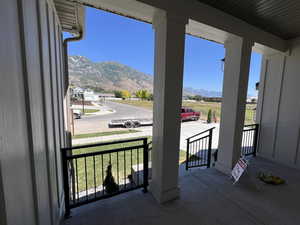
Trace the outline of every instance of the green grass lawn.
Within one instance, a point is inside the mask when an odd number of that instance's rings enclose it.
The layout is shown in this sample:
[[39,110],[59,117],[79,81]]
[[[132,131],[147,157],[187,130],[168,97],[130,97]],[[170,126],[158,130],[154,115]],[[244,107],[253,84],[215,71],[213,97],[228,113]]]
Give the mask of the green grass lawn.
[[[101,111],[98,109],[84,109],[84,113],[93,113]],[[81,112],[83,111],[82,109]]]
[[107,136],[121,134],[136,133],[141,131],[137,130],[133,130],[129,129],[131,130],[127,130],[111,131],[105,132],[91,133],[87,133],[75,135],[71,138],[75,139],[86,138],[96,137]]
[[[221,103],[211,102],[191,102],[183,101],[183,107],[188,107],[193,109],[198,112],[201,112],[201,118],[202,120],[206,120],[209,109],[213,111],[215,111],[218,122],[220,121],[221,107]],[[153,102],[151,101],[144,101],[140,100],[140,101],[127,100],[118,101],[121,103],[141,107],[152,110],[153,108]],[[254,123],[253,118],[253,109],[257,106],[254,104],[247,104],[246,107],[245,124],[249,124]]]
[[[90,156],[85,158],[79,158],[73,161],[74,167],[75,175],[78,175],[78,187],[79,191],[83,191],[89,189],[102,185],[103,181],[105,178],[107,166],[108,166],[110,161],[112,165],[112,172],[116,182],[120,184],[120,185],[124,184],[126,178],[131,175],[131,171],[132,165],[140,164],[143,163],[143,148],[134,148],[133,150],[117,152],[108,154],[94,156]],[[135,141],[135,142],[116,144],[111,144],[111,145],[88,148],[83,148],[73,151],[73,155],[91,152],[101,151],[135,146],[142,145],[142,141]],[[179,163],[185,162],[186,153],[183,151],[179,151]],[[151,161],[151,152],[149,156],[149,161]],[[85,179],[85,174],[87,174],[87,179]],[[151,138],[148,138],[148,141],[151,141]]]

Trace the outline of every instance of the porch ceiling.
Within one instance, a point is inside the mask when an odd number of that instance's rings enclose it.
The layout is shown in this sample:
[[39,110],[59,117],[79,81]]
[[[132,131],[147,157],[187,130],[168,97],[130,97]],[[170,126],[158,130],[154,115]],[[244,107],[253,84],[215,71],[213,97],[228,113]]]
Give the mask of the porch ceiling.
[[[283,52],[288,51],[288,43],[284,38],[296,37],[300,29],[296,29],[289,28],[290,32],[288,34],[282,33],[285,31],[267,32],[266,25],[256,26],[251,23],[244,20],[234,15],[219,9],[206,3],[202,3],[201,0],[191,0],[187,1],[179,0],[113,0],[67,0],[65,1],[81,4],[100,9],[149,23],[152,23],[153,18],[156,8],[172,11],[183,16],[188,16],[190,19],[186,29],[186,33],[199,37],[220,43],[224,43],[231,35],[236,35],[252,39],[255,43],[254,50],[258,51],[262,53],[271,49]],[[272,23],[272,28],[277,26],[277,19],[274,19],[268,23]],[[280,27],[287,27],[288,21],[284,20],[284,23],[279,25]],[[297,7],[295,6],[291,15],[297,14]],[[297,22],[296,15],[292,26],[295,27]],[[251,4],[251,0],[243,1]],[[209,2],[209,0],[203,0],[203,2]],[[291,0],[287,0],[290,2],[297,2]],[[272,33],[281,34],[283,35],[281,36]],[[273,18],[276,13],[274,10]],[[230,2],[223,0],[222,2]],[[217,1],[212,1],[216,4]],[[275,0],[271,2],[276,2]]]
[[250,0],[246,1],[236,0],[198,0],[198,1],[209,5],[213,7],[223,11],[240,19],[250,24],[258,27],[264,30],[285,39],[297,38],[300,34],[300,0]]

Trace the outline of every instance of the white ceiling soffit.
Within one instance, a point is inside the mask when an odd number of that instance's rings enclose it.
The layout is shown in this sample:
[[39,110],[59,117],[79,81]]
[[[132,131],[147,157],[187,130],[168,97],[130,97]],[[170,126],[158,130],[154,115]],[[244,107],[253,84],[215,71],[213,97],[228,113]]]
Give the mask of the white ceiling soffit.
[[209,5],[220,10],[236,17],[248,23],[258,27],[282,38],[287,40],[296,38],[296,37],[300,36],[300,0],[221,0],[198,0],[198,1]]
[[149,23],[151,23],[155,8],[149,5],[144,4],[134,0],[76,0],[76,1],[85,5],[86,6],[88,6],[104,10],[110,12],[118,14],[124,16],[142,21]]
[[85,14],[84,7],[80,4],[77,3],[73,1],[65,0],[54,0],[56,10],[61,23],[62,29],[64,32],[68,32],[77,35],[80,33],[83,33],[85,20]]
[[[149,23],[152,23],[153,16],[155,11],[155,8],[149,5],[132,0],[121,0],[123,1],[117,0],[78,0],[76,1],[86,6],[93,7],[120,15],[135,19]],[[189,34],[216,42],[220,43],[224,43],[224,42],[228,36],[226,32],[220,30],[204,24],[197,22],[193,20],[189,20],[189,23],[185,31]]]
[[[196,0],[182,1],[184,0],[172,0],[171,3],[167,0],[67,0],[70,1],[80,3],[84,5],[100,9],[142,21],[152,23],[153,16],[156,8],[172,10],[176,12],[181,9],[180,13],[187,14],[190,18],[189,23],[185,31],[189,34],[219,43],[224,43],[231,34],[242,36],[246,36],[255,39],[255,43],[254,50],[263,53],[265,50],[276,49],[280,51],[287,51],[287,45],[284,40],[274,35],[264,31],[258,28],[210,6],[202,4]],[[216,19],[217,16],[220,19]]]

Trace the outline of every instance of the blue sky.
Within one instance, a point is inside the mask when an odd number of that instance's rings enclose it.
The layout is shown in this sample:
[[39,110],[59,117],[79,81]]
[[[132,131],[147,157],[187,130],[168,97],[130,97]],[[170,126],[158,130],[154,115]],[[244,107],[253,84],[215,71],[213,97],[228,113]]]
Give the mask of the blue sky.
[[[87,8],[86,13],[86,27],[84,40],[70,43],[69,51],[69,55],[80,55],[85,56],[96,62],[105,61],[115,61],[132,67],[145,73],[153,75],[154,61],[154,32],[152,25],[92,8]],[[186,36],[184,74],[184,87],[189,87],[217,91],[222,91],[222,84],[223,74],[220,61],[224,56],[225,52],[223,45],[187,35]],[[259,79],[261,55],[253,53],[251,59],[250,77],[248,91],[248,95],[255,95],[255,84]]]

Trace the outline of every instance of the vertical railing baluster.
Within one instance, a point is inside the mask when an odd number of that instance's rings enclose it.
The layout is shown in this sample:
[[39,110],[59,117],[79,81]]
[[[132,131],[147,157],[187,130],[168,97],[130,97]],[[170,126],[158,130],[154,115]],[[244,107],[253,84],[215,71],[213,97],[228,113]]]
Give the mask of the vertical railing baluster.
[[84,157],[85,169],[85,175],[86,189],[86,197],[88,200],[88,183],[87,178],[88,180],[87,172],[86,157]]
[[250,145],[248,154],[252,154],[253,150],[252,147],[253,149],[253,140],[252,135],[253,137],[253,131],[255,130],[251,130],[249,133],[250,138],[249,139],[249,147]]
[[257,148],[258,136],[259,128],[259,124],[255,124],[254,138],[253,143],[253,153],[254,157],[256,156],[257,152]]
[[245,135],[244,146],[244,153],[243,154],[244,156],[247,155],[248,149],[248,132],[246,129],[244,135]]
[[70,213],[70,195],[69,178],[68,167],[67,150],[63,150],[62,152],[63,172],[64,193],[65,201],[65,217],[69,217]]
[[244,134],[244,138],[243,147],[244,145],[243,150],[243,157],[246,153],[247,155],[247,130],[245,130]]
[[116,152],[117,156],[117,182],[119,186],[119,157],[118,152]]
[[140,174],[139,165],[139,148],[137,148],[137,172],[138,170],[137,177],[137,186],[139,186],[139,178]]
[[[193,154],[191,156],[195,155],[195,149],[197,148],[196,144],[197,146],[197,142],[193,142],[192,145]],[[191,161],[192,166],[195,166],[195,159],[192,158]]]
[[77,159],[75,159],[76,169],[76,180],[77,194],[77,201],[79,201],[79,187],[78,176],[79,176],[78,172],[78,168]]
[[124,187],[126,190],[126,179],[127,181],[126,174],[126,151],[124,151]]
[[148,147],[149,147],[147,143],[147,139],[144,139],[143,142],[143,180],[144,192],[147,192],[148,190],[148,176],[149,176],[148,174],[149,170],[148,165],[149,161],[148,158],[149,154]]
[[72,188],[71,186],[72,192],[72,200],[73,204],[75,204],[76,194],[75,188],[76,190],[75,184],[76,186],[75,177],[74,162],[73,158],[72,160],[71,158],[71,180]]
[[209,158],[208,153],[209,145],[208,147],[209,137],[206,137],[204,141],[203,153],[203,157],[204,161],[202,165],[204,164],[207,165],[208,163],[208,156]]
[[104,180],[104,165],[103,158],[103,154],[101,154],[101,162],[102,172],[101,170],[102,174],[102,190],[103,196],[105,193],[104,192],[104,188],[103,184]]
[[210,168],[211,160],[211,156],[212,144],[213,130],[214,129],[210,129],[209,132],[209,136],[208,151],[208,157],[207,168]]
[[198,161],[196,157],[197,164],[195,165],[197,166],[201,165],[198,163],[201,163],[201,159],[200,158],[202,153],[203,143],[202,141],[197,141],[198,143],[197,155],[195,155],[199,157]]
[[[132,153],[132,149],[130,149],[130,162],[131,162],[130,166],[131,164],[130,168],[134,167],[133,166],[133,160]],[[131,179],[132,179],[130,187],[131,186],[132,188],[133,182],[133,175],[135,174],[132,173],[133,171],[132,169],[131,173]]]
[[96,199],[96,175],[95,160],[95,156],[93,156],[93,162],[94,176],[94,196]]
[[197,141],[198,144],[197,151],[195,159],[196,163],[197,161],[196,166],[202,165],[201,164],[201,158],[203,143],[201,141]]
[[207,149],[208,151],[207,144],[207,138],[203,138],[202,140],[201,138],[201,145],[202,143],[201,148],[201,156],[200,154],[201,160],[201,166],[204,165],[208,164],[207,163]]
[[249,152],[249,143],[250,135],[251,131],[247,131],[246,134],[247,137],[246,142],[246,146],[247,146],[246,150],[246,154],[250,153]]
[[189,155],[190,141],[189,142],[190,139],[185,140],[187,141],[187,145],[186,158],[186,170],[188,170],[189,166]]
[[244,148],[245,136],[245,130],[243,127],[242,136],[241,150],[241,155],[242,157],[245,153],[243,152],[245,152]]

